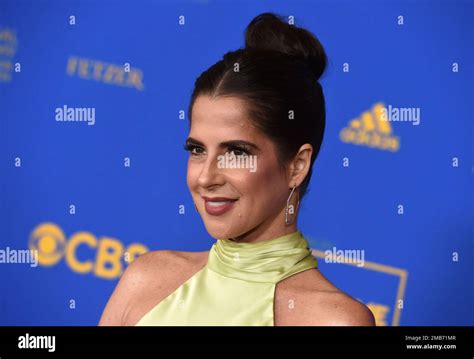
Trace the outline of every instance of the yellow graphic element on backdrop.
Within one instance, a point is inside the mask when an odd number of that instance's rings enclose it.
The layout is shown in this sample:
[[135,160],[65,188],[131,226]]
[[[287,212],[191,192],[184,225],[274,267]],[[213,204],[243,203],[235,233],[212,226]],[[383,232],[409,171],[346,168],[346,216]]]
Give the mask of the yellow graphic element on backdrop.
[[13,62],[13,58],[17,50],[17,39],[15,31],[7,28],[0,28],[0,81],[7,82],[11,81],[12,77],[12,73],[14,68]]
[[376,303],[371,302],[367,304],[367,306],[371,311],[373,313],[376,323],[377,326],[386,326],[388,325],[387,320],[387,316],[390,310],[389,306],[377,303]]
[[51,223],[46,223],[36,227],[31,234],[29,244],[29,248],[38,251],[38,263],[44,266],[53,266],[63,257],[66,244],[65,236],[61,228]]
[[[106,237],[98,238],[91,233],[85,231],[75,232],[67,241],[63,231],[60,227],[53,223],[44,223],[37,226],[32,232],[29,241],[29,249],[38,251],[38,263],[42,266],[51,266],[56,265],[64,256],[66,263],[70,269],[77,273],[85,274],[91,273],[98,277],[106,279],[115,279],[121,276],[124,266],[132,262],[141,254],[148,252],[148,248],[142,244],[136,243],[130,244],[126,249],[121,241],[117,239]],[[84,259],[80,259],[77,254],[78,250],[81,246],[95,252],[95,257]]]
[[389,121],[385,120],[383,116],[385,107],[383,103],[378,103],[373,106],[371,110],[363,113],[357,118],[350,121],[348,126],[344,128],[340,131],[340,138],[342,142],[358,145],[365,146],[382,150],[386,150],[394,152],[398,151],[400,147],[400,138],[392,134],[392,128]]
[[98,60],[94,60],[85,58],[81,58],[74,56],[70,56],[67,63],[66,72],[69,76],[75,76],[81,79],[90,80],[117,86],[131,87],[140,91],[144,90],[143,77],[143,71],[140,69],[123,65],[109,63]]

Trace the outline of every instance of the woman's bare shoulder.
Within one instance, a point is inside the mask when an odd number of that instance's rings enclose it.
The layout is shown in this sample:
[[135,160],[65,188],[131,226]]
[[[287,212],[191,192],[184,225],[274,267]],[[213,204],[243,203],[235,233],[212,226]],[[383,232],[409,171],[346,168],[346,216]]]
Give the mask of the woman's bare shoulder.
[[168,250],[158,250],[154,251],[148,252],[138,257],[134,262],[130,264],[127,270],[135,275],[144,276],[152,275],[153,276],[164,272],[173,271],[177,269],[185,270],[194,265],[198,265],[207,260],[208,252],[191,252]]
[[137,321],[136,317],[149,310],[151,306],[155,305],[183,283],[206,264],[209,252],[185,252],[169,250],[159,250],[145,253],[137,258],[127,267],[109,300],[100,319],[99,325],[129,325]]
[[276,307],[279,311],[279,325],[325,326],[371,326],[375,325],[374,316],[368,307],[363,303],[340,290],[325,277],[318,269],[306,271],[293,276],[283,281],[277,286],[278,306],[276,302]]
[[169,281],[175,281],[176,278],[194,271],[195,267],[203,265],[207,260],[208,252],[188,252],[169,250],[159,250],[146,253],[137,258],[134,262],[129,265],[123,275],[123,280],[136,287],[143,286],[148,287],[161,286]]

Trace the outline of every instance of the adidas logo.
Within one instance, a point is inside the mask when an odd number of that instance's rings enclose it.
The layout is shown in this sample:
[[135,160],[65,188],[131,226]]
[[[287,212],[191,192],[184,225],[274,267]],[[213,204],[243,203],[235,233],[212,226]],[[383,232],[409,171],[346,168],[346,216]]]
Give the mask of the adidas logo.
[[383,103],[377,103],[372,108],[372,109],[361,114],[359,118],[352,119],[347,127],[343,128],[340,132],[340,138],[342,142],[374,148],[395,152],[399,150],[400,146],[400,138],[392,135],[392,128],[389,121],[383,119],[385,107]]

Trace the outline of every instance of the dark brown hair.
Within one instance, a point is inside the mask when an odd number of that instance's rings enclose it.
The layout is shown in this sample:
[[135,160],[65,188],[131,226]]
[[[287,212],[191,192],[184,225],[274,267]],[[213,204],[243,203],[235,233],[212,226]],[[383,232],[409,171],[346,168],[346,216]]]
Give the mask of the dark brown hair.
[[[188,111],[191,122],[192,106],[199,95],[207,95],[211,97],[235,97],[243,100],[252,123],[276,145],[279,161],[283,166],[293,159],[302,144],[308,143],[313,146],[310,171],[300,187],[300,197],[304,196],[311,177],[313,164],[319,152],[325,128],[325,104],[323,92],[319,80],[326,67],[327,60],[324,48],[316,37],[307,30],[289,24],[276,14],[264,13],[252,19],[245,32],[245,48],[225,53],[223,58],[201,74],[196,80]],[[238,72],[233,69],[238,64]]]

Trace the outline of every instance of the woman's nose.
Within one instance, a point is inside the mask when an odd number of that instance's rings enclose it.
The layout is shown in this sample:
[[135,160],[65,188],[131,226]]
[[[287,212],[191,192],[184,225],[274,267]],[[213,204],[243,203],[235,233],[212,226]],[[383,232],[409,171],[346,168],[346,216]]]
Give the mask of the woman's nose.
[[222,172],[220,168],[218,168],[218,159],[216,155],[209,155],[204,163],[198,178],[198,182],[199,186],[204,187],[209,187],[215,185],[221,185],[225,183],[224,177]]

